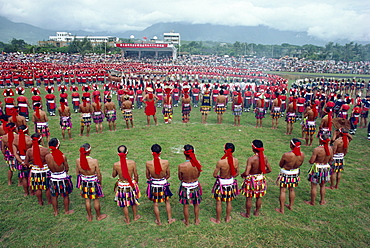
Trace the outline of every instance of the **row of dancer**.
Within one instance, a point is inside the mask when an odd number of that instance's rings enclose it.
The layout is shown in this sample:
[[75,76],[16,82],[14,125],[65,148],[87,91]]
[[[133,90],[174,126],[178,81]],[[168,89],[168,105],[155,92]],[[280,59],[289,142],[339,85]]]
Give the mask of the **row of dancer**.
[[[62,195],[65,214],[73,214],[73,210],[69,209],[69,197],[73,189],[71,177],[68,173],[70,169],[66,157],[60,150],[60,141],[54,138],[49,141],[48,148],[41,145],[41,135],[36,133],[31,136],[25,134],[24,126],[18,128],[19,134],[14,132],[14,123],[7,123],[7,135],[2,136],[2,149],[9,168],[14,168],[18,170],[25,195],[35,194],[39,204],[43,205],[42,191],[45,191],[49,203],[53,205],[54,215],[58,215],[58,197]],[[320,188],[320,204],[326,204],[325,193],[325,184],[332,179],[330,189],[337,189],[344,163],[344,156],[347,152],[349,143],[348,130],[341,129],[336,132],[336,137],[331,147],[329,137],[325,134],[320,136],[319,146],[314,149],[309,162],[312,166],[309,171],[308,178],[311,184],[311,199],[305,203],[315,206],[318,184]],[[216,164],[213,176],[216,180],[212,188],[212,194],[216,202],[216,217],[209,220],[217,224],[221,223],[222,202],[226,202],[226,222],[231,221],[232,201],[239,195],[238,183],[236,178],[239,174],[239,160],[233,156],[236,147],[231,143],[226,143],[224,147],[224,154]],[[249,218],[251,213],[252,199],[256,197],[256,207],[253,214],[258,217],[262,203],[262,197],[266,194],[267,185],[265,175],[272,171],[269,160],[264,153],[263,141],[255,139],[252,143],[253,156],[247,159],[245,170],[241,175],[243,179],[240,192],[246,197],[246,205],[245,212],[241,212],[241,216]],[[92,221],[91,200],[94,200],[97,221],[108,217],[101,212],[99,199],[104,196],[101,186],[102,180],[102,174],[97,160],[91,157],[91,144],[85,143],[79,149],[80,156],[76,160],[77,188],[81,190],[81,195],[85,200],[88,221]],[[159,210],[159,203],[165,202],[169,225],[176,220],[172,216],[170,201],[172,194],[169,181],[170,175],[169,161],[160,158],[162,150],[160,145],[154,144],[151,148],[153,159],[146,162],[146,175],[148,186],[146,192],[148,199],[153,202],[156,225],[161,225]],[[115,187],[117,205],[123,208],[126,223],[130,223],[128,208],[132,205],[134,220],[141,219],[137,208],[139,204],[140,192],[138,185],[139,179],[135,162],[127,159],[128,147],[121,145],[116,149],[120,160],[113,165],[112,177],[119,177]],[[201,163],[194,154],[194,147],[188,144],[184,146],[185,162],[178,165],[178,178],[180,182],[180,187],[178,193],[180,203],[184,205],[184,224],[189,226],[189,205],[194,205],[194,223],[199,225],[199,206],[202,200],[202,188],[198,180],[202,169]],[[284,214],[284,208],[293,209],[295,196],[294,189],[300,181],[300,167],[304,161],[304,154],[300,151],[301,142],[297,139],[291,139],[289,146],[292,150],[283,154],[279,164],[281,168],[277,181],[280,188],[280,207],[275,210]],[[285,189],[289,189],[289,204],[285,205]]]

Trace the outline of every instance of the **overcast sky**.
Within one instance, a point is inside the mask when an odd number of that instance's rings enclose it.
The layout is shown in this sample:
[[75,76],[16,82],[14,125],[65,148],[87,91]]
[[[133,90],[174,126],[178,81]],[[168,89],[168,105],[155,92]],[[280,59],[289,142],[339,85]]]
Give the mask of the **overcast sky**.
[[243,0],[160,0],[152,1],[104,0],[0,0],[0,15],[14,22],[22,22],[46,29],[63,31],[72,30],[123,32],[129,30],[142,30],[151,25],[160,22],[187,22],[197,24],[205,24],[205,23],[236,26],[237,25],[248,26],[265,25],[279,30],[300,31],[306,31],[308,34],[327,41],[339,39],[344,39],[360,41],[370,41],[370,0],[364,0]]

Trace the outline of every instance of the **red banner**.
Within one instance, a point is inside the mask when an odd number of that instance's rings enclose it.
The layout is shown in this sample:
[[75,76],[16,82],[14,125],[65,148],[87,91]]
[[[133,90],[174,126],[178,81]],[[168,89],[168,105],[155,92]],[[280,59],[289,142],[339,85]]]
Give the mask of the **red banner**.
[[116,47],[125,48],[164,48],[168,47],[168,44],[150,44],[144,43],[140,44],[130,43],[118,43],[117,42]]

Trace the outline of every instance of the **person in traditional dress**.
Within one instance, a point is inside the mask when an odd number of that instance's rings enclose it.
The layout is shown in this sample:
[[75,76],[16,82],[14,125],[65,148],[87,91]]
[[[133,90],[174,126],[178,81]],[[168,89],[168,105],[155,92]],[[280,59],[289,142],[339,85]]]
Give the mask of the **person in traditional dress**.
[[166,210],[169,224],[173,223],[175,220],[172,216],[170,201],[171,196],[173,195],[170,189],[170,183],[167,181],[170,176],[170,170],[169,161],[161,159],[160,156],[162,149],[160,145],[154,144],[151,148],[153,158],[154,159],[146,162],[146,177],[148,180],[147,195],[149,200],[153,201],[154,213],[156,218],[155,222],[157,225],[161,225],[160,215],[159,210],[158,203],[165,202],[166,206]]
[[68,175],[69,168],[68,164],[67,159],[63,153],[59,150],[60,144],[59,140],[53,137],[49,142],[50,153],[45,156],[46,163],[47,163],[51,173],[50,178],[49,187],[51,195],[51,200],[54,212],[54,216],[57,216],[59,212],[58,209],[58,197],[61,196],[63,197],[64,213],[66,214],[70,214],[74,213],[74,210],[70,210],[70,201],[69,196],[73,190],[73,186],[70,175]]
[[241,175],[244,181],[241,187],[241,194],[246,197],[246,212],[240,212],[241,216],[248,218],[250,217],[250,213],[252,206],[252,199],[256,197],[256,207],[254,212],[254,216],[259,216],[260,210],[262,203],[262,197],[266,194],[267,185],[266,181],[265,174],[270,173],[272,170],[269,162],[266,155],[264,155],[264,151],[263,142],[260,140],[254,140],[252,143],[252,150],[255,154],[248,158],[245,171]]
[[[276,183],[280,188],[280,193],[279,197],[280,207],[275,209],[278,212],[284,214],[284,208],[286,207],[290,210],[292,210],[294,205],[295,197],[295,187],[297,187],[300,181],[300,167],[304,161],[304,153],[300,150],[301,144],[301,140],[294,138],[290,142],[290,147],[291,151],[284,153],[281,158],[279,165],[281,169],[278,177]],[[286,192],[287,188],[289,191],[289,204],[285,205],[286,196]]]
[[106,98],[106,102],[104,105],[104,110],[105,116],[107,120],[109,126],[109,130],[112,131],[116,131],[116,106],[114,102],[112,102],[112,100],[111,96],[109,96]]
[[31,191],[35,191],[36,196],[38,200],[39,205],[43,205],[42,191],[45,191],[48,203],[51,204],[51,196],[49,187],[50,171],[47,163],[45,158],[50,152],[48,148],[41,146],[42,135],[40,133],[36,133],[31,136],[32,142],[32,147],[27,150],[26,155],[24,162],[25,165],[31,168],[29,179],[29,182]]
[[221,222],[222,202],[226,202],[226,213],[225,222],[230,222],[231,218],[232,202],[236,197],[239,193],[237,182],[235,178],[239,173],[239,163],[237,158],[233,157],[233,153],[235,150],[234,144],[230,143],[226,143],[224,147],[224,154],[222,158],[217,162],[216,167],[213,173],[213,177],[217,179],[216,180],[212,189],[213,197],[216,201],[216,218],[211,218],[210,221],[216,224],[220,224]]
[[144,96],[143,101],[145,104],[145,113],[147,117],[147,126],[150,126],[150,116],[153,116],[153,119],[155,123],[156,126],[157,124],[156,109],[155,105],[158,100],[158,97],[154,94],[153,93],[153,89],[150,87],[149,87],[145,90],[147,90],[147,94]]
[[325,190],[325,183],[330,182],[330,167],[329,163],[331,162],[333,157],[333,153],[332,149],[329,145],[330,139],[327,134],[322,134],[319,138],[319,146],[314,149],[310,158],[309,163],[312,165],[308,173],[308,179],[311,184],[311,201],[305,201],[305,203],[314,206],[317,193],[317,185],[321,186],[320,187],[320,205],[326,204],[325,195],[326,191]]
[[240,126],[240,116],[242,115],[243,109],[243,99],[240,92],[235,91],[234,93],[234,97],[232,99],[232,110],[234,117],[234,126]]
[[69,107],[65,105],[65,99],[61,98],[63,99],[60,99],[60,106],[58,107],[58,111],[60,118],[60,126],[62,134],[63,140],[65,139],[65,130],[67,130],[68,134],[69,140],[73,140],[72,137],[71,131],[72,127],[72,122],[70,109]]
[[198,180],[201,171],[202,171],[200,162],[197,159],[194,153],[194,147],[188,144],[184,146],[184,153],[186,161],[182,163],[178,166],[178,177],[181,182],[179,190],[179,200],[183,207],[184,218],[183,222],[187,227],[189,224],[189,206],[191,203],[194,207],[194,221],[195,225],[199,225],[200,222],[199,217],[199,213],[200,209],[199,206],[202,200],[202,188]]
[[100,198],[104,197],[101,185],[102,180],[102,176],[100,170],[99,164],[97,159],[93,159],[90,155],[91,151],[91,147],[89,143],[85,143],[79,148],[80,157],[76,159],[77,188],[81,190],[81,197],[85,199],[85,202],[87,214],[87,219],[90,223],[93,219],[91,207],[91,200],[94,200],[94,207],[96,214],[96,219],[99,221],[105,219],[107,215],[101,213]]
[[349,143],[353,140],[352,136],[348,133],[348,129],[342,127],[342,128],[339,129],[335,131],[333,138],[334,142],[332,147],[333,151],[333,161],[331,162],[331,166],[330,187],[326,188],[333,189],[338,189],[339,187],[339,183],[341,179],[341,175],[344,168],[345,163],[344,162],[344,158],[348,151]]
[[115,163],[114,162],[112,176],[114,178],[118,176],[118,180],[115,186],[115,200],[118,206],[122,207],[126,223],[130,225],[130,220],[128,207],[131,206],[132,208],[134,222],[142,217],[137,213],[139,203],[139,199],[141,195],[138,185],[139,177],[138,175],[135,161],[127,159],[128,150],[126,146],[122,145],[118,147],[118,155],[121,160]]

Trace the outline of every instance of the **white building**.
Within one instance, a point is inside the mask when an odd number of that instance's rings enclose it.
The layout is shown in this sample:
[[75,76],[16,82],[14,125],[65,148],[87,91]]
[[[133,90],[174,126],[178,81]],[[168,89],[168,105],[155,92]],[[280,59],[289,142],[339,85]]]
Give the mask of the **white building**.
[[163,36],[163,42],[165,43],[172,44],[180,46],[180,33],[175,33],[172,31],[168,33],[164,33]]
[[49,36],[49,40],[51,41],[66,42],[70,42],[74,40],[74,39],[78,40],[82,40],[85,38],[87,38],[90,42],[95,43],[114,42],[118,42],[119,40],[119,38],[111,36],[82,36],[72,35],[71,33],[65,32],[56,32],[56,36]]

